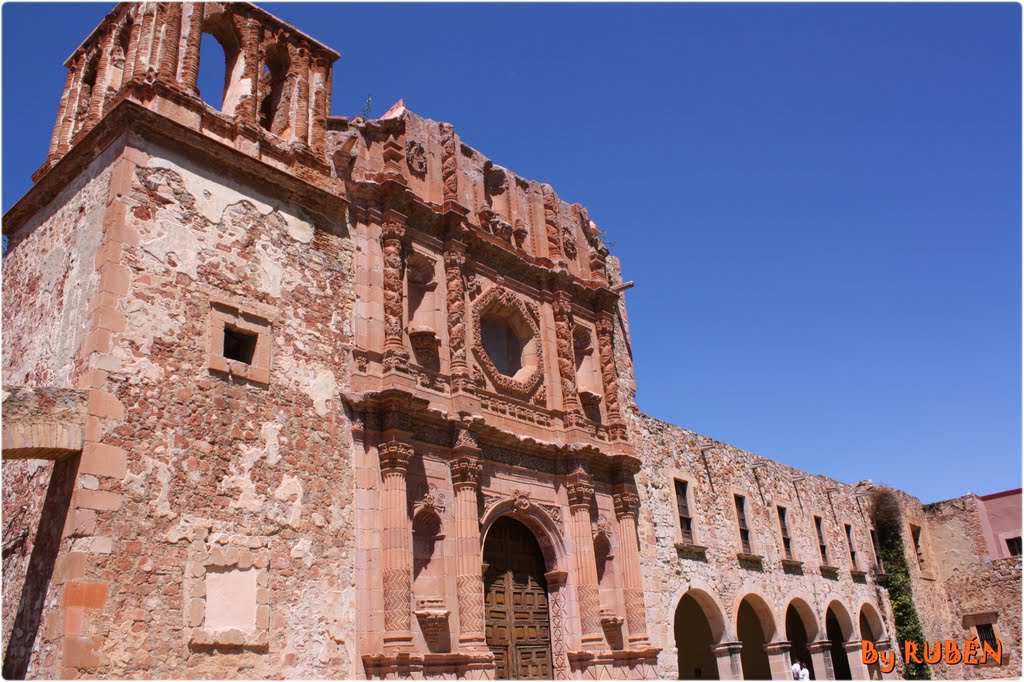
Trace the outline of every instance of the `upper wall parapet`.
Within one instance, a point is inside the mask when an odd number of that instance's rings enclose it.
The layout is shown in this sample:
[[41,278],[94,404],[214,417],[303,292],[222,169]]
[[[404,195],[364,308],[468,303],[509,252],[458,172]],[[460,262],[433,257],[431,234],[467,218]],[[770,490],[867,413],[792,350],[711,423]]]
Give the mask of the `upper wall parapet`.
[[[276,156],[304,156],[305,165],[324,164],[326,119],[329,112],[332,64],[340,55],[284,22],[249,3],[197,3],[147,2],[119,4],[65,62],[68,74],[46,164],[34,175],[37,180],[71,149],[122,99],[130,99],[255,156],[276,148]],[[200,45],[203,40],[216,40],[223,49],[225,79],[221,110],[217,111],[199,98]]]
[[333,117],[328,121],[327,148],[336,176],[355,185],[388,186],[410,193],[439,213],[459,213],[480,239],[525,261],[532,260],[543,267],[560,269],[603,289],[611,285],[608,268],[609,251],[602,242],[598,228],[583,205],[564,202],[550,185],[519,176],[463,142],[452,124],[423,118],[408,110],[401,100],[379,119]]

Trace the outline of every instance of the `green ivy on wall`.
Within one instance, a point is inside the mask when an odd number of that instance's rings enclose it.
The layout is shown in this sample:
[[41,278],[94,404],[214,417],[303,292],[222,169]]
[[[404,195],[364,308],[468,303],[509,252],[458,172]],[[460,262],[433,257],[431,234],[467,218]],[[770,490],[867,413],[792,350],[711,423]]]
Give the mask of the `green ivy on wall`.
[[[897,495],[892,489],[882,487],[872,494],[872,515],[878,535],[882,562],[887,578],[888,595],[894,614],[896,629],[896,648],[903,652],[905,642],[917,642],[919,652],[925,649],[923,628],[913,599],[912,584],[902,536],[902,515]],[[931,679],[930,665],[905,660],[905,679]]]

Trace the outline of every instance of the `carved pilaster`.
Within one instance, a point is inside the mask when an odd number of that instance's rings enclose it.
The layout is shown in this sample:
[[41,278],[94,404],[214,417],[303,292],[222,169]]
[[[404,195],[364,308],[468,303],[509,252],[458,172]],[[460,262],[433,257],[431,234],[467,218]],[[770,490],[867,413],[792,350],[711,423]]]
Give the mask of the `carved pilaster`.
[[464,248],[458,241],[450,240],[445,245],[444,259],[446,278],[447,318],[452,377],[459,376],[465,377],[469,375],[466,351],[466,310],[464,276],[464,268],[466,260]]
[[379,444],[378,449],[383,480],[381,498],[381,503],[384,519],[383,542],[383,565],[382,569],[385,613],[384,647],[393,650],[408,650],[412,644],[411,621],[411,584],[412,570],[409,540],[411,533],[407,503],[407,475],[409,464],[415,451],[411,444],[395,440]]
[[546,233],[549,257],[553,262],[563,262],[563,256],[558,214],[558,200],[551,185],[544,184],[542,188],[542,193]]
[[469,651],[486,651],[484,624],[484,595],[479,560],[481,553],[479,522],[477,516],[477,504],[483,464],[477,457],[465,454],[476,450],[476,443],[471,431],[460,429],[456,442],[456,452],[461,453],[449,462],[455,495],[456,537],[458,603],[460,628],[459,642],[461,649]]
[[646,611],[641,574],[636,521],[639,499],[637,495],[626,489],[620,488],[613,497],[619,532],[621,540],[619,550],[623,572],[623,598],[626,609],[626,620],[629,633],[628,639],[630,648],[645,649],[650,647],[646,626]]
[[596,321],[597,343],[609,423],[616,423],[621,421],[621,415],[619,405],[619,387],[614,355],[614,325],[610,311],[601,310]]
[[384,352],[385,356],[404,356],[403,329],[404,240],[406,232],[404,224],[404,216],[393,211],[389,211],[381,228],[381,239],[383,259],[383,294],[385,335]]
[[439,127],[441,135],[443,198],[445,202],[458,202],[458,163],[456,153],[456,144],[453,125],[446,123],[441,123]]
[[582,417],[577,389],[575,359],[572,330],[573,325],[571,300],[568,294],[560,291],[556,296],[552,304],[555,323],[557,354],[557,361],[563,400],[563,408],[566,414],[565,420],[567,425],[577,424]]
[[603,644],[603,629],[600,622],[600,611],[599,588],[590,516],[590,506],[594,493],[594,488],[585,472],[578,470],[569,476],[567,483],[567,491],[572,517],[573,538],[578,568],[577,597],[582,636],[581,643],[583,649],[600,649]]

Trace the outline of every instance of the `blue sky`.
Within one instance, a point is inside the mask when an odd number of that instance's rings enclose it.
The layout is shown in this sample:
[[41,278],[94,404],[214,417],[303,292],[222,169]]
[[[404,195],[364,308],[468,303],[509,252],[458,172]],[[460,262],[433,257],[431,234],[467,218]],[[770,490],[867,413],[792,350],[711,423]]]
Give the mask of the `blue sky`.
[[[636,286],[627,295],[641,410],[660,418],[806,470],[850,482],[866,478],[898,486],[928,501],[1021,485],[1021,7],[1016,4],[964,4],[352,5],[263,3],[264,7],[343,53],[334,74],[333,114],[356,115],[371,95],[376,116],[401,97],[418,114],[454,123],[463,140],[523,176],[552,183],[565,200],[586,204]],[[30,186],[29,175],[45,158],[65,74],[62,62],[113,5],[7,4],[3,5],[3,208],[8,209]]]

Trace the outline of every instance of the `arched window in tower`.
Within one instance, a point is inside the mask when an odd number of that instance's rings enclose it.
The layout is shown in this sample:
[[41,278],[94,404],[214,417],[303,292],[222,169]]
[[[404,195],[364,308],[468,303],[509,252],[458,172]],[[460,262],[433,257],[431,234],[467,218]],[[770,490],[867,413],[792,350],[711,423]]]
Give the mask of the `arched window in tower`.
[[287,47],[276,43],[267,48],[263,68],[260,79],[259,90],[261,98],[260,111],[260,125],[265,129],[282,137],[287,137],[290,130],[289,105],[290,98],[286,92],[290,63]]
[[99,55],[97,51],[85,64],[80,81],[75,113],[75,125],[73,130],[72,137],[80,131],[87,121],[90,103],[97,80]]
[[130,39],[133,23],[130,17],[127,17],[123,25],[119,31],[112,47],[110,60],[109,94],[116,93],[123,85]]
[[223,14],[216,14],[203,21],[203,38],[200,44],[198,88],[200,96],[208,105],[228,115],[234,115],[243,94],[241,90],[241,76],[243,72],[245,59],[238,34],[230,16]]

